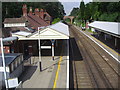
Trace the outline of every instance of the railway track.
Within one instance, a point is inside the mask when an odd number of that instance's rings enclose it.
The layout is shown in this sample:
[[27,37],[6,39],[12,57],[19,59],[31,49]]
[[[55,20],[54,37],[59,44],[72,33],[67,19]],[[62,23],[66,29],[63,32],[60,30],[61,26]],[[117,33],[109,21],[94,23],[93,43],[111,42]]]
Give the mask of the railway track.
[[[89,78],[91,81],[91,87],[96,88],[118,88],[118,82],[119,84],[118,80],[120,75],[119,76],[118,63],[114,61],[112,57],[111,57],[104,51],[93,42],[77,29],[73,26],[70,26],[70,31],[73,35],[79,48],[79,50],[80,50],[83,57],[84,67],[88,68],[87,69],[88,74]],[[80,74],[79,70],[81,65],[80,63],[75,63],[77,62],[73,61],[74,62],[73,66],[73,70],[74,74],[73,75],[76,82],[74,82],[74,87],[77,88],[78,88],[83,85],[81,84],[79,84],[79,78],[80,80],[79,72]],[[72,43],[71,46],[73,46]],[[74,52],[72,53],[74,54]],[[74,59],[74,55],[73,56]],[[81,71],[82,73],[82,70]],[[87,84],[86,85],[87,87]]]
[[[73,79],[74,77],[73,83],[74,81],[73,85],[74,83],[73,87],[76,88],[93,88],[91,80],[89,76],[89,74],[86,67],[85,63],[82,58],[80,53],[77,51],[79,51],[76,44],[74,39],[70,39],[70,48],[72,49],[70,49],[73,62],[71,63],[73,70],[72,74],[73,72]],[[75,48],[72,48],[73,47]]]

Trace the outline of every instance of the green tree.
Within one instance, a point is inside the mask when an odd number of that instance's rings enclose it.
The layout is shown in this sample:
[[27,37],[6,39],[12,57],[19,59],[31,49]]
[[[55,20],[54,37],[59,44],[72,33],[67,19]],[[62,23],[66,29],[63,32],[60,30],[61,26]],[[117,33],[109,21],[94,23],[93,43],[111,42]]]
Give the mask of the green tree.
[[84,20],[85,7],[84,1],[82,0],[80,4],[79,14],[80,18],[80,19]]
[[[85,5],[83,1],[80,3],[80,7],[78,11],[79,11],[78,16],[77,14],[77,18],[75,18],[75,21],[78,22],[82,23],[87,20],[91,20],[92,18],[92,22],[94,20],[107,21],[116,22],[120,22],[120,2],[92,2],[88,3]],[[75,12],[75,10],[74,7],[71,13],[71,14],[76,15]]]
[[54,24],[60,21],[62,19],[58,18],[55,18],[52,23],[53,24]]
[[73,9],[70,14],[70,16],[77,16],[79,11],[79,8],[73,8]]
[[84,18],[85,20],[89,20],[91,17],[90,7],[89,4],[86,4],[85,9]]
[[120,2],[108,2],[110,3],[106,2],[107,3],[103,2],[105,3],[101,2],[100,5],[100,7],[99,8],[101,13],[99,17],[99,20],[106,21],[116,22],[120,22],[120,8],[119,10],[120,6]]
[[45,10],[51,15],[53,19],[56,18],[60,18],[61,19],[65,14],[63,6],[60,2],[3,2],[2,5],[2,16],[3,22],[5,18],[12,18],[21,17],[22,15],[22,8],[23,4],[26,4],[28,8],[28,12],[29,11],[29,7],[32,7],[34,11],[35,8],[39,8],[39,9],[43,8]]

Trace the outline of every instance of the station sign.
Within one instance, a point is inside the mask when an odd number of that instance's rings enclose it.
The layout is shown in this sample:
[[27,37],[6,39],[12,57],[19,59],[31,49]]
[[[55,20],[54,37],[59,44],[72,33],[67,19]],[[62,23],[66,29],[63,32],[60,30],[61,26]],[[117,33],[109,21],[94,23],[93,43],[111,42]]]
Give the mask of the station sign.
[[9,79],[8,80],[8,84],[9,88],[14,88],[18,86],[19,85],[18,82],[18,78],[11,78]]
[[56,41],[53,39],[50,41],[53,43]]

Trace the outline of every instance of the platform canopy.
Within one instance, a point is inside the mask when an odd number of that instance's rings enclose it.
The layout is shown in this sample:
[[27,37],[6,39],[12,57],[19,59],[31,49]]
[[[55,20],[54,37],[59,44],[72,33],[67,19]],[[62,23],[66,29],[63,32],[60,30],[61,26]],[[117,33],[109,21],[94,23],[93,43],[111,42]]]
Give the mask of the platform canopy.
[[40,32],[40,36],[38,32],[39,31],[37,31],[33,33],[23,31],[12,33],[12,36],[16,36],[20,39],[17,40],[36,40],[40,38],[41,39],[47,39],[45,40],[52,39],[69,39],[69,30],[68,25],[65,24],[61,22],[58,22],[58,23],[48,26],[39,30]]
[[96,30],[110,34],[114,35],[112,36],[117,36],[117,38],[120,34],[120,23],[116,22],[107,22],[99,21],[95,21],[91,23],[90,22],[89,26],[95,28]]

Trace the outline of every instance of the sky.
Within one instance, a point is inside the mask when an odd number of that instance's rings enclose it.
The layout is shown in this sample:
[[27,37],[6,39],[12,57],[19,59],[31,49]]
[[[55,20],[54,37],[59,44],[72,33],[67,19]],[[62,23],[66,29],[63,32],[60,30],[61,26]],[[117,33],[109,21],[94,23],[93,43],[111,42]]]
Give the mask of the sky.
[[[75,7],[75,8],[80,6],[80,4],[81,0],[58,0],[63,4],[66,15],[66,16],[69,15],[73,8]],[[86,3],[85,4],[92,1],[93,0],[82,0]]]

